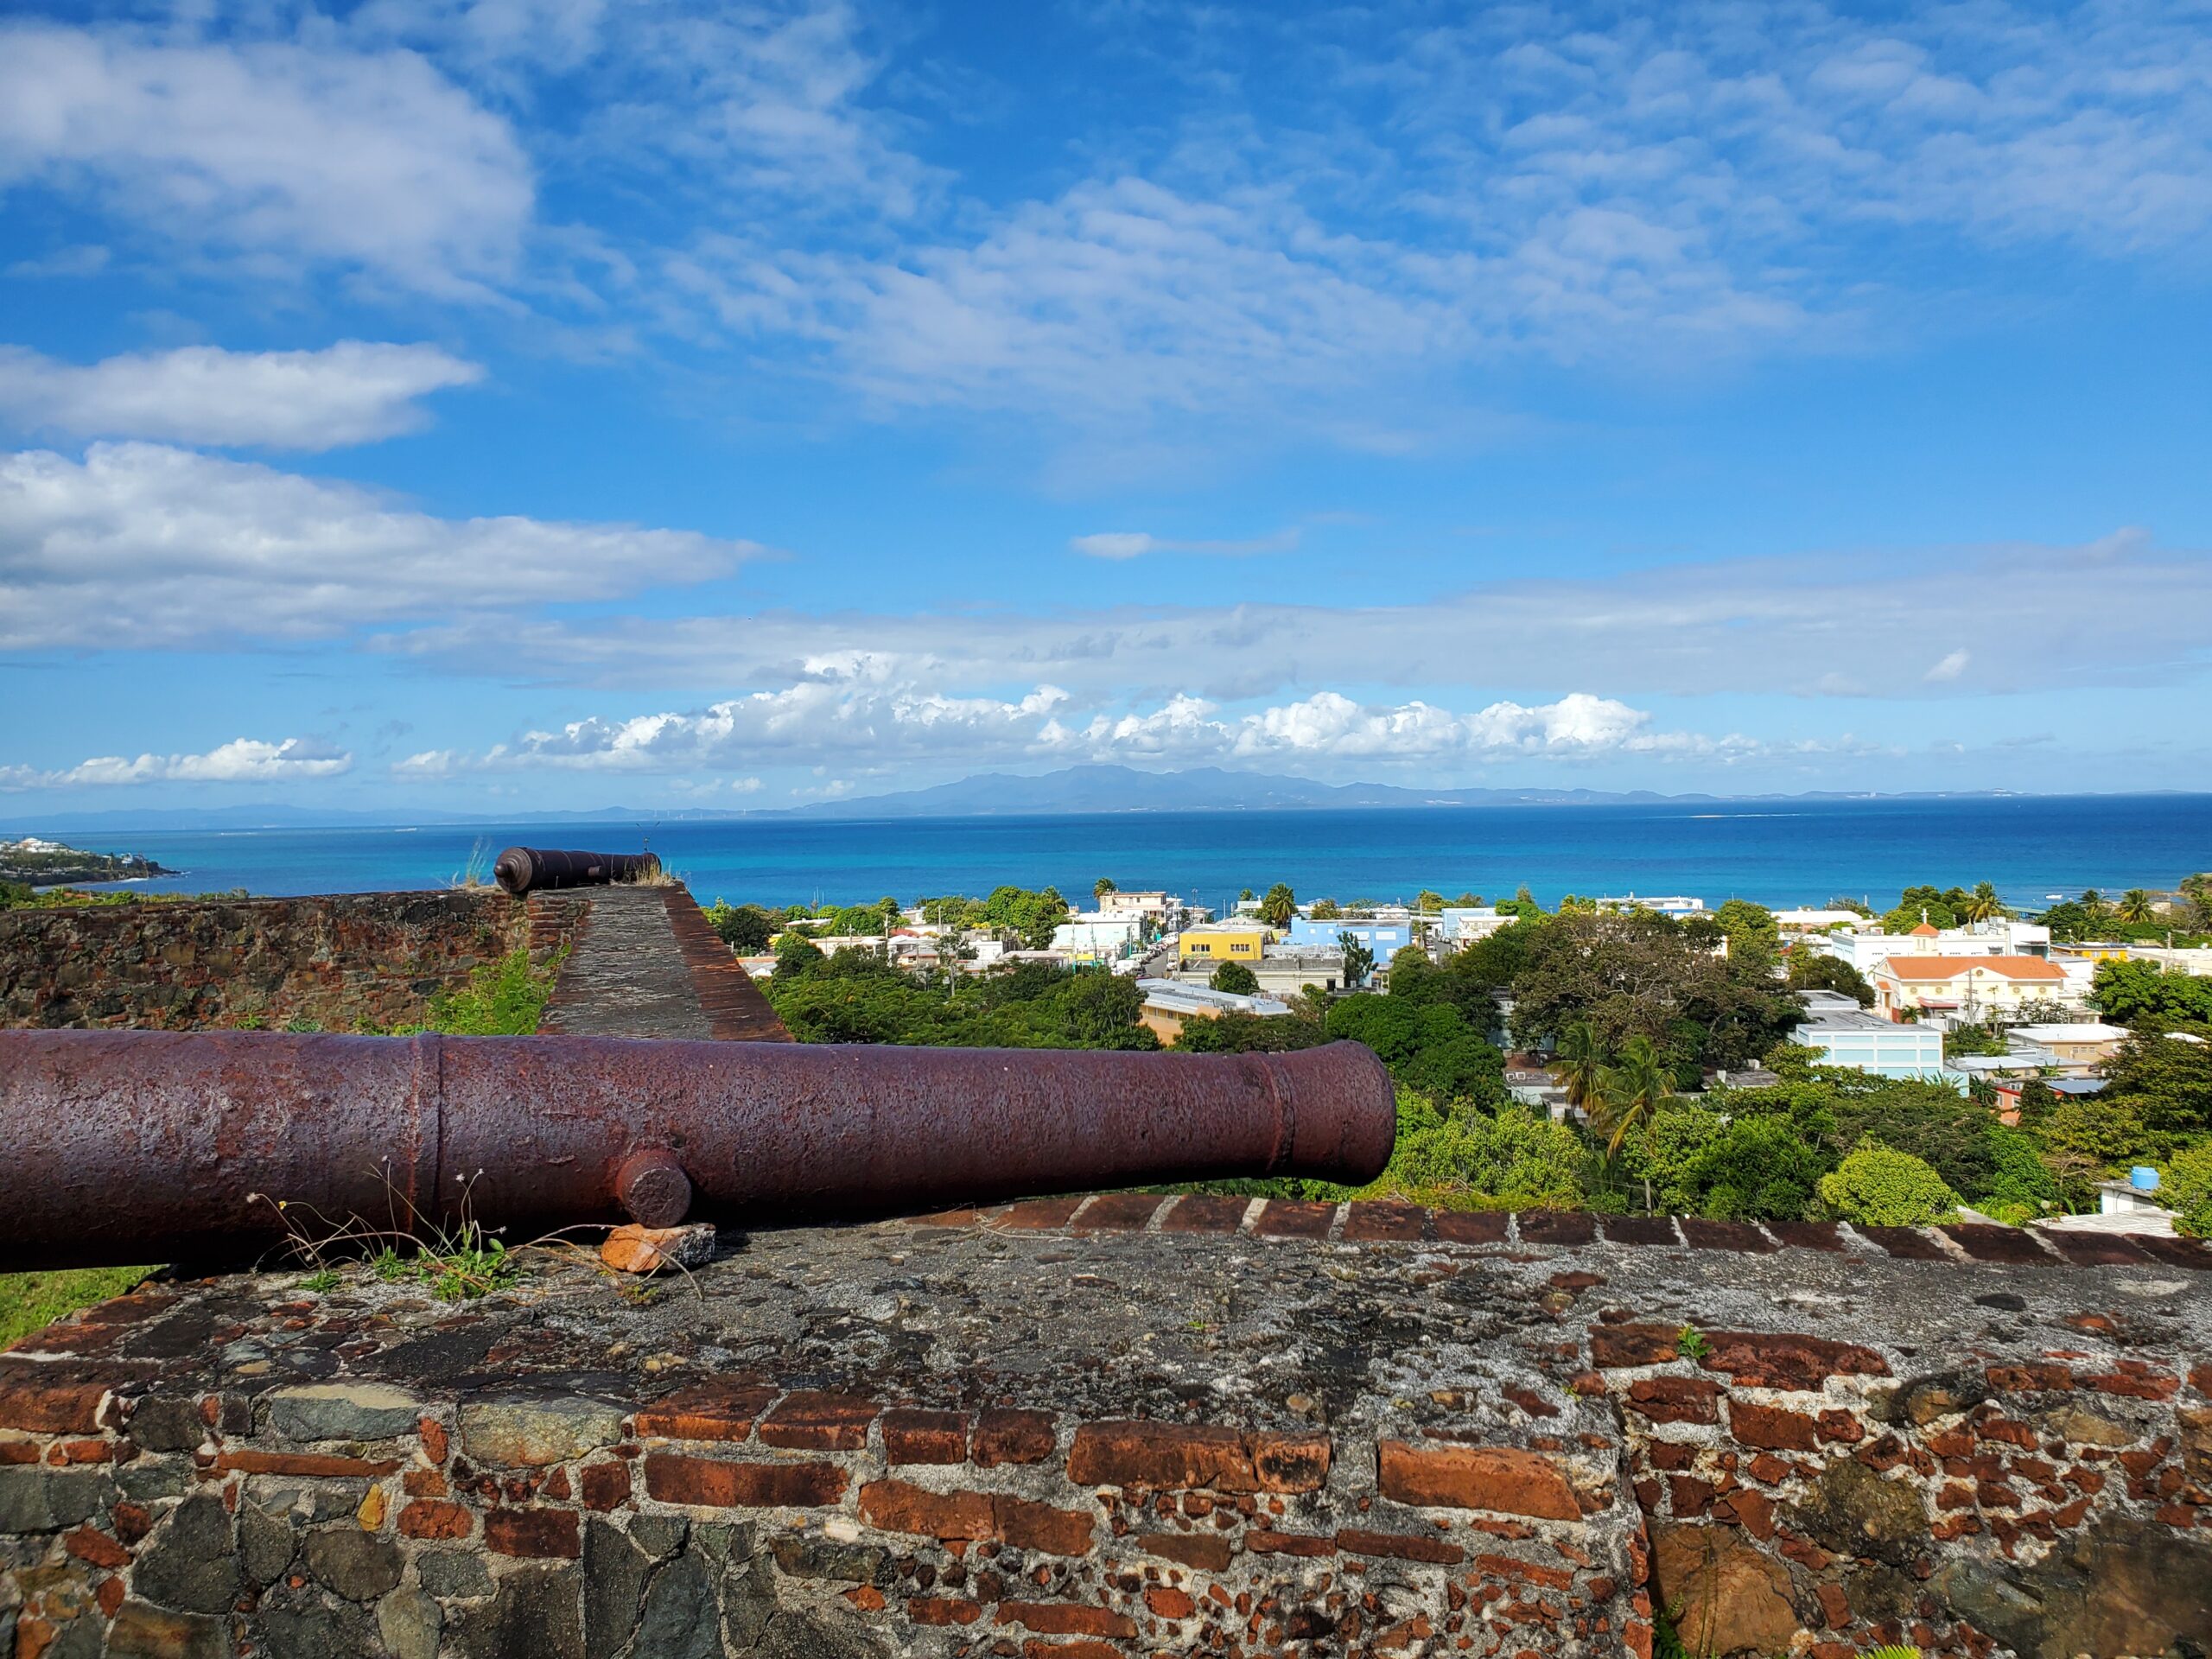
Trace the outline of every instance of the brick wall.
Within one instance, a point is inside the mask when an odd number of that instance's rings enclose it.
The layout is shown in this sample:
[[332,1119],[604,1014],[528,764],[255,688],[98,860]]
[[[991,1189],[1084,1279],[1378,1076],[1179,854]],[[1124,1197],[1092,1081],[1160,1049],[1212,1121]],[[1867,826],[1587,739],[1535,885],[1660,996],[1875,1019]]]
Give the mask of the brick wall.
[[308,1020],[331,1030],[420,1020],[432,995],[464,982],[472,970],[526,943],[540,956],[559,948],[583,902],[573,894],[536,895],[526,907],[495,890],[341,895],[0,911],[0,1027],[103,1027],[188,1029]]
[[651,1298],[550,1255],[514,1296],[450,1309],[357,1269],[327,1295],[276,1274],[157,1286],[57,1326],[0,1360],[0,1627],[22,1652],[399,1654],[988,1654],[1014,1659],[1131,1659],[1154,1654],[1650,1655],[1654,1604],[1672,1609],[1691,1651],[1841,1657],[1886,1639],[1956,1655],[2183,1653],[2212,1632],[2212,1251],[2105,1240],[2087,1262],[1973,1232],[1691,1228],[1679,1224],[1114,1195],[1035,1202],[880,1226],[728,1236],[721,1261]]

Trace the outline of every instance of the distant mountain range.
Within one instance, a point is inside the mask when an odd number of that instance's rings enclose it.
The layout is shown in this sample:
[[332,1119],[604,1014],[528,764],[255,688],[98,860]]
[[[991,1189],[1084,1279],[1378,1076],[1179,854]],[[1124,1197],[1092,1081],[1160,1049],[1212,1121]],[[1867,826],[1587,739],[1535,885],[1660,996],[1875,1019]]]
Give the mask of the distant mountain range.
[[10,833],[101,835],[137,831],[333,828],[365,830],[427,825],[654,823],[791,817],[838,821],[1133,812],[1586,805],[2000,797],[2015,791],[1929,791],[1888,797],[1848,791],[1731,796],[1542,788],[1414,788],[1366,783],[1332,785],[1307,779],[1210,767],[1157,773],[1116,765],[1082,765],[1035,776],[988,773],[931,787],[785,808],[734,811],[677,808],[609,807],[582,810],[531,810],[500,815],[432,810],[350,810],[274,804],[200,808],[151,808],[0,817],[0,830]]

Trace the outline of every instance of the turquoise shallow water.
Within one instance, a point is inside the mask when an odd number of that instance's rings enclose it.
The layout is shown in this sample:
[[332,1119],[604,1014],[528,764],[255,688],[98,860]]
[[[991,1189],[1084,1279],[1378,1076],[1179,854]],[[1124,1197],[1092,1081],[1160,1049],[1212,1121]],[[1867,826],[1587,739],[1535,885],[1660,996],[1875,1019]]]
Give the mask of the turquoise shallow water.
[[184,873],[145,887],[183,891],[243,887],[267,894],[438,887],[453,880],[480,842],[488,853],[512,842],[626,851],[649,843],[702,899],[771,903],[982,892],[999,883],[1055,884],[1072,898],[1107,874],[1126,887],[1164,887],[1205,904],[1285,880],[1303,897],[1409,897],[1423,887],[1497,897],[1525,882],[1547,904],[1566,893],[1694,893],[1714,904],[1733,894],[1772,905],[1817,903],[1834,894],[1870,895],[1879,906],[1910,882],[1993,882],[2009,901],[2034,906],[2051,892],[2172,887],[2187,872],[2212,868],[2212,795],[1888,801],[1134,814],[854,823],[789,820],[470,826],[66,835],[77,844],[143,854]]

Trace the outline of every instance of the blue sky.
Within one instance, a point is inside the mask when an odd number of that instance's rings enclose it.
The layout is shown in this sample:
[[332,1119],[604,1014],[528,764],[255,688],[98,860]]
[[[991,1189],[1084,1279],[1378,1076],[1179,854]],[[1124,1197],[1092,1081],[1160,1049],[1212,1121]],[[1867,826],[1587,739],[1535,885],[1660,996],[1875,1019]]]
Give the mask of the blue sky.
[[1136,0],[995,6],[604,6],[589,0],[373,0],[355,7],[11,8],[0,54],[0,815],[276,799],[308,805],[765,807],[1075,761],[1224,766],[1346,780],[1722,791],[2212,788],[2212,6],[2156,5],[1184,8]]

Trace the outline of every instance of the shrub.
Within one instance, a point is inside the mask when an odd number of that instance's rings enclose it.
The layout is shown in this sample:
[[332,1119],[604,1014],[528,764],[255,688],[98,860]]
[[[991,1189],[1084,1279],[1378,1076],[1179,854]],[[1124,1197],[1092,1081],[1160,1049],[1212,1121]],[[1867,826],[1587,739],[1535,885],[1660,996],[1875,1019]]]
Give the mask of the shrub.
[[2177,1212],[2177,1231],[2196,1237],[2212,1237],[2212,1139],[2202,1140],[2174,1153],[2161,1170],[2161,1198]]
[[1862,1141],[1835,1170],[1820,1179],[1817,1192],[1824,1207],[1840,1219],[1870,1225],[1912,1226],[1944,1219],[1955,1213],[1960,1199],[1929,1164],[1909,1154],[1896,1151],[1870,1138]]

